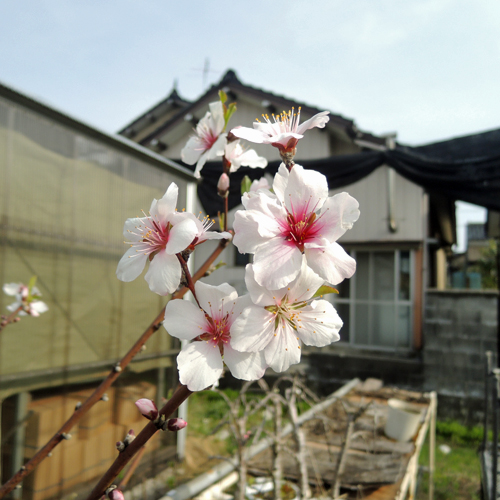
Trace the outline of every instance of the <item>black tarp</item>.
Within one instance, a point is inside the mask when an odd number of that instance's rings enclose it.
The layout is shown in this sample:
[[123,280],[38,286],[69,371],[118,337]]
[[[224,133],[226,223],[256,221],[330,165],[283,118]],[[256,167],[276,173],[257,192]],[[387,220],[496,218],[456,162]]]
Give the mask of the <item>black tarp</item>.
[[[428,191],[455,200],[460,200],[480,205],[489,209],[500,211],[500,130],[483,133],[419,147],[398,146],[394,149],[381,152],[364,152],[356,154],[339,155],[317,160],[302,161],[298,162],[306,168],[319,171],[327,177],[330,189],[336,189],[353,183],[365,177],[381,165],[388,165],[404,177]],[[216,185],[221,172],[221,162],[210,162],[203,167],[202,174],[203,178],[198,186],[198,194],[206,212],[213,215],[223,210],[222,199],[216,195]],[[252,179],[260,178],[264,172],[274,175],[281,163],[277,161],[269,164],[265,170],[243,167],[231,176],[231,187],[229,201],[230,209],[240,203],[240,186],[242,178],[247,175]]]

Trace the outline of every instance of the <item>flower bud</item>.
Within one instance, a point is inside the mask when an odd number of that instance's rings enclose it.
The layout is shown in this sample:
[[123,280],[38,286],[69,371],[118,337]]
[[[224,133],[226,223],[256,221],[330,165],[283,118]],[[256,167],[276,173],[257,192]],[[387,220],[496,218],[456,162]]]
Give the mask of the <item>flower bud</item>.
[[180,418],[172,418],[174,419],[169,419],[166,424],[166,427],[169,431],[176,432],[186,427],[188,423],[184,420]]
[[122,491],[121,490],[117,488],[113,488],[111,491],[107,492],[107,495],[110,500],[125,500],[125,498]]
[[127,434],[124,439],[124,444],[127,445],[131,443],[135,438],[136,436],[132,428]]
[[158,416],[158,410],[155,403],[151,400],[144,398],[135,402],[137,407],[143,416],[150,420],[155,420]]
[[223,173],[220,177],[217,186],[218,193],[221,197],[225,198],[228,196],[229,192],[230,181],[229,176],[225,173]]

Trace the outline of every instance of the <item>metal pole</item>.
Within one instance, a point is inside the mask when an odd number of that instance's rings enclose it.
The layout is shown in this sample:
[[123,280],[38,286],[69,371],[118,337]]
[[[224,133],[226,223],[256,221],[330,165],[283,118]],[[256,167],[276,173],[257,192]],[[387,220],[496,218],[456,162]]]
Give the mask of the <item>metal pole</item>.
[[500,370],[496,368],[493,371],[495,376],[495,380],[493,386],[493,400],[492,404],[493,410],[493,429],[492,458],[492,494],[491,499],[496,500],[497,496],[497,480],[498,458],[498,400],[500,376]]
[[492,351],[487,351],[486,354],[485,380],[485,387],[484,410],[484,433],[483,437],[482,450],[485,451],[487,446],[488,428],[488,418],[489,402],[490,380],[493,368],[492,359],[493,354]]

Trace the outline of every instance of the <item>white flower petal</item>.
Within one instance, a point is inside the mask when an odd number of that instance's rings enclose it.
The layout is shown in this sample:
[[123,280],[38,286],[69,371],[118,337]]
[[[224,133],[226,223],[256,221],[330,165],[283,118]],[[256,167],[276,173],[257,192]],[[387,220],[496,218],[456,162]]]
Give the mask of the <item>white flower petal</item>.
[[179,299],[169,301],[165,309],[165,318],[163,324],[168,333],[172,336],[180,339],[191,340],[202,334],[206,331],[206,320],[204,312],[199,309],[196,305],[191,302]]
[[259,306],[266,307],[264,306],[274,305],[276,302],[273,295],[273,292],[269,290],[258,284],[255,279],[254,272],[252,264],[247,264],[245,271],[245,283],[250,296],[253,303]]
[[37,313],[37,314],[41,314],[49,310],[48,306],[42,301],[32,301],[29,305],[31,309]]
[[204,150],[203,142],[200,137],[196,136],[191,136],[188,140],[185,146],[181,151],[181,158],[183,162],[189,165],[195,164],[199,159],[201,155]]
[[332,242],[341,237],[347,230],[351,229],[353,225],[358,219],[360,215],[359,204],[356,199],[345,192],[343,192],[330,197],[324,204],[321,211],[321,218],[317,224],[323,224],[321,231],[321,236]]
[[284,192],[284,201],[287,208],[290,213],[300,215],[309,213],[317,210],[322,207],[325,202],[328,198],[328,183],[326,177],[322,174],[313,170],[306,170],[301,166],[296,164],[291,170],[287,185]]
[[307,258],[308,265],[321,277],[331,284],[336,285],[346,278],[350,278],[354,273],[356,269],[356,263],[354,259],[348,255],[342,247],[336,242],[329,244],[324,239],[325,245],[321,248],[311,248],[305,245],[305,254]]
[[295,331],[287,323],[285,326],[278,329],[277,334],[272,340],[266,348],[264,352],[266,362],[271,368],[277,372],[282,372],[287,370],[292,364],[296,364],[300,362],[301,353],[300,344]]
[[272,290],[277,290],[287,285],[294,280],[300,271],[302,260],[302,255],[299,249],[294,245],[286,245],[283,238],[277,237],[266,241],[256,249],[253,267],[255,279],[260,285]]
[[175,224],[170,231],[167,244],[165,249],[167,253],[172,254],[180,253],[190,245],[199,232],[196,223],[191,219],[186,217],[182,221]]
[[228,343],[224,347],[224,361],[234,377],[247,381],[260,379],[264,374],[267,367],[263,352],[245,353],[234,350]]
[[7,283],[3,285],[3,289],[4,293],[10,296],[15,296],[18,294],[20,289],[22,285],[21,283]]
[[201,177],[200,172],[206,162],[214,159],[219,156],[223,156],[225,147],[227,141],[226,134],[221,134],[211,148],[205,152],[200,156],[195,168],[194,175],[197,179]]
[[284,203],[285,190],[287,186],[289,178],[290,173],[288,169],[282,162],[274,178],[273,183],[273,190],[280,201]]
[[244,151],[236,157],[231,159],[231,167],[230,171],[234,172],[239,169],[240,166],[247,166],[251,168],[265,168],[268,163],[266,158],[262,157],[257,154],[255,150],[251,149]]
[[120,281],[127,282],[131,282],[141,274],[146,263],[147,258],[145,254],[137,252],[137,247],[131,247],[124,254],[118,264],[116,272],[117,277]]
[[288,297],[288,302],[293,303],[305,301],[311,298],[324,283],[324,279],[317,275],[307,264],[307,259],[303,256],[301,268],[301,271],[295,280],[289,284],[286,292]]
[[224,310],[232,310],[235,302],[238,297],[237,291],[227,283],[216,286],[210,285],[200,281],[195,283],[196,295],[200,305],[206,313],[213,317],[217,317],[219,309],[224,308]]
[[231,233],[227,232],[205,231],[200,239],[200,241],[208,240],[229,239],[229,241],[232,237]]
[[301,340],[307,345],[322,347],[340,340],[339,331],[343,324],[337,312],[331,303],[325,300],[316,300],[304,308],[300,312],[300,327],[298,330],[298,334]]
[[176,256],[174,255],[167,254],[165,250],[162,250],[156,254],[150,263],[149,268],[145,276],[145,280],[148,282],[150,290],[160,295],[164,296],[174,292],[179,285],[181,277],[181,266]]
[[275,319],[273,314],[261,307],[253,305],[250,305],[235,319],[231,327],[231,346],[238,351],[247,352],[256,352],[265,348],[274,339],[274,327]]
[[222,102],[219,100],[209,104],[209,108],[211,116],[212,122],[212,128],[216,135],[220,134],[223,130],[225,126],[224,110]]
[[247,140],[254,143],[268,143],[267,138],[267,134],[261,132],[261,131],[246,127],[239,126],[232,129],[231,132],[234,135],[239,138]]
[[162,224],[165,224],[168,219],[169,215],[175,212],[178,196],[178,187],[175,183],[171,183],[164,195],[156,204],[156,209],[159,219]]
[[22,304],[19,300],[18,302],[15,302],[7,306],[6,307],[8,311],[13,312],[21,306],[22,306]]
[[326,116],[330,113],[328,111],[324,111],[315,115],[311,118],[300,124],[297,129],[297,133],[303,134],[307,130],[315,127],[320,128],[324,128],[326,123],[330,120],[329,116]]
[[180,382],[185,385],[192,391],[200,391],[216,383],[223,371],[223,363],[218,346],[213,346],[207,342],[193,342],[182,349],[177,358],[177,362]]

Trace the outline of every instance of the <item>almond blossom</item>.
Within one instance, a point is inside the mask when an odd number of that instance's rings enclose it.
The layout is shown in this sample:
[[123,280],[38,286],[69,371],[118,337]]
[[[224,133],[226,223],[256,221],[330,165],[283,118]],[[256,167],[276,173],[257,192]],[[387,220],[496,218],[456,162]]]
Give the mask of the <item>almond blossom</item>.
[[359,216],[358,202],[345,192],[329,197],[326,177],[318,172],[304,169],[299,165],[295,165],[290,173],[282,163],[273,183],[274,194],[265,190],[260,190],[243,200],[246,210],[236,211],[234,225],[235,235],[233,240],[240,253],[255,253],[253,269],[257,283],[269,289],[275,290],[285,286],[297,277],[301,268],[303,256],[307,259],[307,265],[323,279],[334,285],[353,275],[356,267],[355,260],[345,252],[336,240],[352,227]]
[[235,172],[242,166],[247,166],[251,168],[265,168],[268,163],[266,158],[259,156],[254,149],[245,149],[241,146],[240,141],[236,140],[228,143],[225,148],[225,153],[224,155],[226,159],[231,165],[230,172]]
[[216,286],[212,286],[199,281],[195,285],[196,296],[200,307],[189,301],[179,300],[170,301],[166,306],[164,326],[169,334],[177,338],[194,341],[183,348],[177,359],[180,382],[185,385],[192,391],[202,390],[216,383],[223,373],[223,362],[227,365],[233,376],[245,380],[255,380],[262,377],[266,368],[263,355],[259,353],[245,353],[237,351],[232,347],[231,333],[233,322],[250,302],[249,296],[238,297],[236,290],[226,283]]
[[305,131],[314,127],[323,128],[329,120],[328,111],[324,111],[317,114],[308,120],[300,124],[300,118],[301,108],[299,107],[296,113],[293,107],[289,112],[284,111],[278,116],[273,115],[271,120],[268,115],[262,115],[264,122],[258,120],[252,124],[254,129],[240,126],[232,129],[230,132],[239,138],[245,139],[251,142],[262,144],[270,144],[279,149],[282,153],[294,150],[299,140],[303,138]]
[[225,147],[227,142],[226,135],[228,134],[223,133],[225,126],[225,120],[223,103],[220,100],[209,104],[209,110],[205,115],[198,123],[195,130],[196,134],[189,139],[186,145],[181,152],[182,161],[189,165],[197,164],[194,173],[195,177],[199,178],[201,170],[207,161],[214,159],[218,156],[223,156]]
[[29,315],[33,317],[37,317],[48,310],[48,306],[42,301],[38,300],[41,295],[41,293],[36,286],[27,286],[22,283],[7,283],[3,285],[3,290],[7,295],[16,297],[16,301],[6,307],[8,311],[13,312],[19,309],[19,315],[24,316]]
[[245,281],[251,298],[254,304],[248,307],[236,318],[232,328],[232,346],[238,350],[252,352],[263,351],[266,364],[278,372],[286,371],[290,365],[299,363],[301,355],[301,343],[319,347],[325,346],[340,339],[339,331],[343,323],[331,303],[325,300],[312,300],[316,292],[323,285],[323,279],[316,275],[306,264],[306,259],[302,258],[301,272],[289,286],[276,290],[269,290],[259,285],[255,279],[254,268],[250,263],[246,268]]
[[183,251],[197,238],[203,237],[205,233],[202,222],[184,213],[176,212],[176,206],[178,195],[178,188],[175,183],[171,183],[163,197],[159,200],[153,199],[148,216],[126,219],[123,232],[126,242],[130,247],[119,262],[116,273],[119,280],[126,282],[132,281],[140,275],[144,268],[147,261],[149,261],[149,268],[145,276],[151,290],[160,295],[166,295],[175,291],[179,285],[181,278],[182,270],[176,254]]

